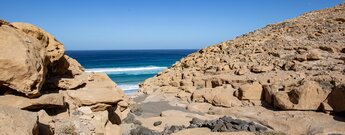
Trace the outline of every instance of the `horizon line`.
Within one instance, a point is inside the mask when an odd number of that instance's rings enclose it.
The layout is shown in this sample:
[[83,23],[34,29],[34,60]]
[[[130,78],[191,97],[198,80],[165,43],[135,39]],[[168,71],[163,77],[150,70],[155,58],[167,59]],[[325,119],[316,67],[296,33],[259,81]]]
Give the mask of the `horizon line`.
[[71,50],[67,49],[64,51],[134,51],[145,50],[149,50],[147,51],[152,50],[199,50],[203,48],[198,48],[200,49],[88,49],[74,50],[75,49]]

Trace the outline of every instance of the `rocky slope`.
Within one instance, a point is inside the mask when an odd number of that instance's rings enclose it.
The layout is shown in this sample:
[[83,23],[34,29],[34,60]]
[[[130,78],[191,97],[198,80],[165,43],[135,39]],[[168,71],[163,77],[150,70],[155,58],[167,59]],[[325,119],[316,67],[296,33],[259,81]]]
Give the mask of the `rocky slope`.
[[[296,18],[275,24],[269,25],[263,28],[243,35],[231,40],[202,49],[182,59],[169,68],[140,84],[140,92],[151,95],[160,95],[177,97],[180,103],[190,110],[199,111],[210,114],[235,116],[252,120],[263,124],[273,130],[293,134],[318,134],[345,133],[345,126],[344,119],[337,115],[345,113],[345,3],[334,7],[304,14]],[[330,112],[332,115],[321,113],[316,111]]]
[[64,46],[50,34],[39,28],[33,25],[25,23],[11,23],[0,20],[0,103],[0,134],[9,134],[32,135],[43,134],[41,135],[58,134],[82,134],[86,135],[101,134],[116,135],[121,133],[120,125],[122,119],[128,110],[128,99],[124,94],[122,90],[116,87],[116,85],[106,74],[86,73],[81,65],[75,60],[64,54]]

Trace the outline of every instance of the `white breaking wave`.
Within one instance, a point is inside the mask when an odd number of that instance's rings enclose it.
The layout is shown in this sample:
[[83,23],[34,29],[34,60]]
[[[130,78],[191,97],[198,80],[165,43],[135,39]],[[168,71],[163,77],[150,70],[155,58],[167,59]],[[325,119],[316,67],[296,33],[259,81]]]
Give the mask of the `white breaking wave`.
[[133,90],[135,90],[139,89],[139,86],[136,84],[124,84],[116,86],[120,88],[124,91]]
[[153,74],[162,71],[162,70],[167,68],[167,67],[149,66],[145,67],[136,67],[130,68],[132,67],[126,68],[96,68],[86,69],[86,72],[104,72],[108,74],[128,74],[132,75],[145,74]]

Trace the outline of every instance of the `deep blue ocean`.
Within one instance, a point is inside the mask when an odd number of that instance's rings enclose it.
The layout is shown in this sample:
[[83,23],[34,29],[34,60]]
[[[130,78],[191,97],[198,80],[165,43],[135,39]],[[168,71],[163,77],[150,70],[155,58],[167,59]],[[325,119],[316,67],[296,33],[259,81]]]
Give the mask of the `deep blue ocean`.
[[110,78],[118,84],[118,87],[122,88],[127,94],[136,92],[138,89],[138,83],[142,82],[146,79],[152,77],[157,73],[170,66],[180,59],[198,50],[106,50],[102,51],[96,50],[98,51],[66,51],[66,54],[75,59],[86,69],[86,72],[103,72],[107,73]]

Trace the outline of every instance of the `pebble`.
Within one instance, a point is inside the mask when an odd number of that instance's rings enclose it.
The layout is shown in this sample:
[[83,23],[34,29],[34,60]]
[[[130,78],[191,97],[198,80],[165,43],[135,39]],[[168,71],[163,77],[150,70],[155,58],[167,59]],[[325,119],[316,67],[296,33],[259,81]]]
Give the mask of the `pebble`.
[[158,126],[162,124],[162,121],[157,121],[153,123],[154,126]]

